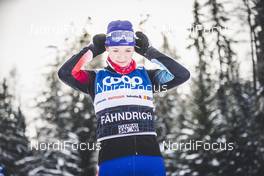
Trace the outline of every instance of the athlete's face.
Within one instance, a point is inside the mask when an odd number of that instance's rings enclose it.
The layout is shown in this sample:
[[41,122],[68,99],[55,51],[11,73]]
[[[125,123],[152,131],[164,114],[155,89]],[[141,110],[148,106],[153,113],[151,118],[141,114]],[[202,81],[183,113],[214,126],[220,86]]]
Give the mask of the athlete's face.
[[131,62],[134,51],[134,47],[132,46],[112,46],[110,47],[106,47],[106,51],[110,52],[109,53],[109,56],[113,62],[117,64],[122,67],[126,66]]

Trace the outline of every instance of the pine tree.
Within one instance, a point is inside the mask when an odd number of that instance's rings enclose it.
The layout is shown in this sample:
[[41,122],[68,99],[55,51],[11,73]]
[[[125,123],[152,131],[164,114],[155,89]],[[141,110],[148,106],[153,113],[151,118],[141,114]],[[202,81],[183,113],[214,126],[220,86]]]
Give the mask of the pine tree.
[[255,93],[256,93],[257,89],[257,75],[256,58],[256,45],[257,47],[256,38],[257,38],[255,28],[256,25],[253,23],[255,23],[253,19],[253,14],[254,12],[252,8],[253,4],[251,1],[247,0],[242,0],[245,7],[244,11],[242,12],[245,13],[246,11],[247,16],[246,23],[250,30],[249,29],[250,37],[250,46],[251,50],[250,52],[252,63],[253,81],[253,85]]
[[12,176],[23,175],[23,172],[19,166],[16,162],[25,157],[28,153],[28,140],[25,134],[25,118],[20,108],[21,107],[15,108],[13,104],[13,95],[10,94],[8,85],[6,79],[4,79],[1,86],[0,99],[0,163],[5,167],[7,172],[6,174]]
[[[42,175],[78,175],[81,171],[79,165],[80,161],[78,151],[72,150],[70,144],[78,142],[78,137],[70,132],[70,128],[72,124],[70,117],[65,115],[67,110],[67,96],[62,96],[61,98],[62,93],[60,90],[60,83],[58,83],[56,71],[59,65],[58,58],[54,63],[48,66],[50,72],[46,75],[47,81],[47,87],[45,87],[42,94],[38,97],[36,106],[40,113],[40,118],[39,120],[43,126],[38,129],[38,133],[34,141],[47,145],[54,143],[58,143],[63,144],[64,141],[69,141],[69,145],[64,148],[46,148],[40,148],[40,145],[31,145],[31,153],[25,158],[18,162],[18,164],[23,164],[27,166],[23,169],[29,176]],[[33,141],[30,142],[34,143]]]
[[[183,115],[184,107],[185,103],[178,92],[177,88],[173,88],[172,90],[167,91],[158,93],[154,95],[154,102],[156,106],[155,110],[156,118],[156,125],[158,136],[158,141],[160,145],[161,150],[165,159],[165,163],[167,172],[168,175],[175,171],[178,167],[177,161],[178,156],[177,152],[170,150],[169,146],[172,142],[176,142],[179,136],[180,131],[182,123],[181,124],[181,119]],[[162,33],[163,41],[160,51],[164,53],[175,59],[179,59],[179,57],[176,53],[176,49],[170,46],[168,39],[168,35],[166,33]]]
[[255,7],[254,7],[257,13],[256,12],[255,19],[255,29],[257,37],[257,42],[256,46],[257,50],[256,49],[257,61],[257,70],[258,80],[261,88],[262,87],[263,89],[264,85],[264,64],[264,48],[263,50],[264,42],[264,5],[263,1],[259,0],[254,0]]
[[[232,142],[233,150],[212,150],[206,151],[202,149],[195,152],[189,151],[181,155],[185,158],[179,161],[179,165],[183,166],[177,173],[183,175],[262,175],[263,170],[261,166],[263,162],[262,145],[263,138],[257,120],[254,116],[255,105],[254,88],[247,85],[253,84],[243,80],[240,76],[238,64],[234,58],[235,54],[232,48],[236,41],[217,30],[214,35],[205,37],[204,31],[199,30],[197,34],[193,39],[193,46],[196,48],[199,58],[198,66],[196,70],[197,74],[197,78],[193,81],[193,95],[194,99],[190,102],[195,106],[190,106],[192,114],[185,119],[191,119],[186,122],[192,134],[187,138],[191,140],[201,140],[207,142],[227,143]],[[217,26],[223,27],[229,19],[226,14],[228,14],[224,9],[225,4],[220,1],[215,0],[211,0],[201,6],[198,0],[194,2],[194,13],[195,25],[204,26],[210,24],[214,24]],[[213,72],[209,69],[214,66],[212,61],[219,61],[219,70]],[[211,13],[205,16],[202,12],[206,7],[210,9]]]
[[[83,171],[79,174],[84,176],[89,175],[95,175],[95,170],[97,162],[97,150],[95,141],[96,131],[96,119],[91,97],[77,91],[70,89],[66,91],[71,98],[71,103],[68,107],[68,111],[74,122],[73,123],[72,130],[78,137],[79,143],[87,143],[89,147],[89,150],[79,150],[79,156],[81,157],[81,161],[80,166]],[[73,43],[67,44],[70,45],[66,47],[66,51],[67,55],[61,57],[61,63],[63,63],[65,59],[67,59],[75,53],[80,51],[84,46],[88,45],[91,39],[91,35],[85,30],[81,36],[76,38]],[[104,66],[101,54],[95,58],[87,65],[87,69],[100,68]]]
[[[35,169],[30,171],[31,175],[51,174],[64,175],[95,175],[96,157],[95,134],[96,119],[92,106],[92,102],[91,98],[64,85],[60,82],[57,76],[57,71],[64,62],[90,42],[91,36],[84,27],[83,33],[79,36],[74,36],[65,40],[65,49],[60,49],[55,46],[49,46],[49,48],[54,48],[57,52],[54,62],[48,66],[49,70],[45,76],[47,81],[47,86],[37,100],[37,106],[40,111],[40,116],[43,121],[43,127],[38,130],[38,135],[36,140],[40,142],[53,142],[57,140],[64,141],[70,141],[75,144],[85,143],[87,147],[86,151],[79,148],[77,151],[67,147],[65,151],[34,151],[35,160],[28,159],[35,164]],[[89,65],[90,69],[101,64],[100,56],[99,56]]]
[[[195,33],[191,33],[190,38],[193,43],[187,47],[190,48],[194,48],[197,52],[198,57],[199,61],[196,67],[196,71],[197,75],[193,78],[191,88],[192,86],[192,93],[191,97],[187,106],[191,113],[187,113],[182,120],[181,132],[179,138],[184,140],[178,142],[192,142],[199,141],[208,142],[213,141],[212,136],[214,133],[214,127],[217,125],[213,123],[217,117],[213,114],[215,101],[214,100],[214,88],[215,81],[212,79],[212,75],[210,71],[211,64],[208,60],[211,53],[208,48],[208,44],[204,35],[203,30],[199,30]],[[186,175],[209,175],[215,168],[213,161],[215,161],[215,157],[207,152],[200,148],[197,150],[192,149],[188,151],[182,150],[178,152],[179,157],[177,162],[179,167],[175,174]],[[200,11],[202,7],[198,1],[194,1],[194,22],[193,26],[204,26],[202,16]]]
[[[256,132],[259,133],[254,116],[253,116],[255,101],[247,97],[254,96],[255,88],[254,85],[252,90],[248,92],[245,91],[246,85],[243,79],[240,78],[238,64],[234,59],[235,53],[231,47],[237,42],[225,35],[217,32],[216,48],[218,52],[216,56],[219,60],[220,64],[220,75],[219,79],[220,83],[217,94],[217,99],[219,103],[217,107],[221,110],[222,121],[227,123],[221,128],[220,138],[234,142],[235,147],[234,150],[220,152],[217,154],[218,160],[221,170],[221,174],[226,175],[233,175],[237,174],[242,175],[260,175],[261,168],[259,164],[262,163],[261,154],[256,144],[261,139],[255,136]],[[223,26],[229,19],[227,18],[223,6],[217,1],[208,1],[208,5],[211,7],[213,19],[217,25]],[[225,167],[226,163],[230,163],[230,167]],[[219,51],[224,51],[223,54]],[[222,58],[224,55],[226,59]]]

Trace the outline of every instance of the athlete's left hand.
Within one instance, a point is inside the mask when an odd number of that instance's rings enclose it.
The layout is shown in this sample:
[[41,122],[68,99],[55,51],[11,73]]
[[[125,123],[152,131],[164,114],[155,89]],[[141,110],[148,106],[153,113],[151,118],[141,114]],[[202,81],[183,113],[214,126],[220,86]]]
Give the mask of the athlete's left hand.
[[150,46],[149,40],[147,36],[143,33],[139,31],[138,31],[134,34],[136,34],[136,38],[135,41],[136,39],[135,51],[139,54],[144,56],[147,50]]

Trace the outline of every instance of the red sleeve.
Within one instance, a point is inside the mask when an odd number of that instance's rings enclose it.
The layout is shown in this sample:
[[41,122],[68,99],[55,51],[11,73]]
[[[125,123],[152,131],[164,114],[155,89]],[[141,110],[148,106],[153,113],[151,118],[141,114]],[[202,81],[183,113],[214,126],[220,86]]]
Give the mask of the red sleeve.
[[73,68],[71,72],[72,76],[77,80],[83,84],[88,82],[89,80],[89,73],[83,70],[82,69],[85,64],[86,63],[92,60],[93,56],[92,52],[89,49],[80,59]]
[[93,54],[89,47],[84,47],[79,53],[74,55],[64,63],[58,71],[58,76],[64,83],[77,90],[79,90],[85,93],[90,94],[92,93],[93,85],[93,77],[95,76],[94,71],[90,70],[84,70],[84,65],[88,62],[92,60],[93,56]]

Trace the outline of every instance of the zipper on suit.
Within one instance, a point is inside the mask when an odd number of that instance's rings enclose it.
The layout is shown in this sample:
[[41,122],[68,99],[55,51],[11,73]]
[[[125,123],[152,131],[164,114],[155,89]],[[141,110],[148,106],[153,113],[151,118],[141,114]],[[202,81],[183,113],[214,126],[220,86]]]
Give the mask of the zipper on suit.
[[136,136],[134,136],[134,144],[135,154],[138,155],[137,148],[136,140]]

